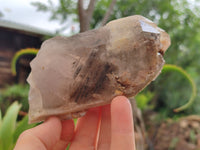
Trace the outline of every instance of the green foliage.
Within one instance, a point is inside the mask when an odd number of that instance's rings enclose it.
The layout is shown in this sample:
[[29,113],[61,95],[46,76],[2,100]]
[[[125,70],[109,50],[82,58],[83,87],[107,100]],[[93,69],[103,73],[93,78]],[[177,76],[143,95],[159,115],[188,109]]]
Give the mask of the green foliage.
[[25,130],[33,127],[35,124],[28,125],[28,118],[27,116],[22,119],[21,121],[17,122],[17,118],[19,110],[20,110],[21,106],[18,102],[15,102],[11,105],[10,105],[6,112],[5,116],[2,119],[0,116],[0,150],[11,150],[13,149],[19,135]]
[[74,20],[78,20],[77,17],[78,16],[73,14],[77,14],[77,9],[76,2],[73,0],[58,0],[57,4],[56,2],[52,0],[48,0],[47,3],[41,2],[32,2],[31,4],[37,8],[37,11],[46,12],[50,12],[51,15],[49,19],[51,21],[57,20],[58,21],[64,26],[56,32],[60,32],[64,30],[68,27],[68,24],[66,22],[68,18],[69,20],[69,16],[72,17],[73,15]]
[[190,98],[188,102],[189,103],[187,103],[182,106],[173,110],[176,112],[178,112],[186,109],[191,105],[192,105],[194,100],[196,96],[196,85],[193,80],[188,73],[181,68],[177,66],[168,64],[164,65],[164,66],[162,70],[162,74],[170,71],[175,71],[179,73],[187,79],[190,84],[192,89],[192,93]]
[[[188,109],[194,102],[194,100],[196,96],[196,85],[191,77],[186,71],[179,67],[174,65],[166,64],[163,68],[160,76],[150,87],[145,89],[135,97],[136,99],[137,105],[140,109],[144,110],[148,108],[157,110],[160,112],[160,116],[161,118],[165,118],[171,115],[173,115],[171,117],[175,118],[178,116],[173,113],[175,112],[179,112]],[[157,101],[157,105],[152,102],[152,99],[158,98],[162,97]],[[170,78],[178,78],[176,79],[178,80],[169,82]],[[167,87],[163,87],[162,85],[163,83],[168,86]],[[179,99],[179,101],[174,101],[174,99]],[[151,87],[152,89],[153,92],[150,92]],[[188,97],[189,93],[192,96]],[[187,103],[186,99],[189,99]],[[187,89],[187,91],[183,91]],[[166,95],[163,93],[167,93]],[[176,83],[175,85],[173,84]],[[189,84],[190,86],[187,85]],[[180,92],[175,92],[178,91]]]
[[[98,27],[98,26],[101,22],[111,2],[111,0],[99,0],[96,5],[93,15],[93,17],[91,21],[91,28],[95,28]],[[112,20],[111,18],[108,20]]]
[[136,97],[135,97],[138,108],[142,109],[140,110],[146,110],[144,109],[151,108],[151,110],[153,106],[149,104],[150,102],[153,98],[155,94],[149,91],[145,90],[142,91],[142,92],[136,95]]
[[9,86],[8,86],[4,89],[0,91],[0,107],[3,113],[5,113],[5,112],[11,103],[17,100],[18,102],[22,104],[22,110],[26,112],[28,111],[28,95],[29,87],[26,83],[26,85],[16,84],[15,85]]
[[20,58],[21,56],[28,55],[34,55],[34,56],[38,53],[38,49],[30,48],[26,48],[28,49],[22,49],[15,53],[15,54],[12,60],[11,65],[11,70],[13,75],[15,76],[17,72],[16,69],[17,62]]
[[7,111],[6,115],[4,117],[1,122],[0,131],[0,150],[8,150],[13,148],[13,136],[15,128],[17,116],[18,114],[18,112],[21,106],[16,102],[14,104],[13,102],[13,106],[12,104]]
[[[157,79],[151,86],[150,88],[156,93],[157,101],[155,105],[155,109],[160,112],[164,112],[166,116],[170,117],[174,116],[174,114],[173,110],[175,109],[175,111],[180,111],[185,110],[184,113],[188,112],[192,109],[191,104],[193,104],[195,96],[196,96],[196,86],[193,80],[188,73],[187,73],[181,68],[174,65],[165,65],[161,74]],[[187,102],[188,98],[190,100]],[[179,107],[178,109],[176,108]]]

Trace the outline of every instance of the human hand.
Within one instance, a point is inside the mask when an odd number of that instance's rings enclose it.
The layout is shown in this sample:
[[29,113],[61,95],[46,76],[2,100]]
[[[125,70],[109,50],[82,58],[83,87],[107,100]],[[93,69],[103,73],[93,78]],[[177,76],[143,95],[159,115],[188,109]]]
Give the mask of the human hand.
[[133,124],[133,120],[131,106],[127,98],[120,96],[114,98],[111,104],[104,106],[90,109],[84,117],[78,119],[76,130],[74,126],[73,120],[67,120],[61,121],[56,117],[51,117],[46,121],[42,124],[34,128],[27,130],[21,134],[14,149],[15,150],[64,150],[70,142],[70,150],[95,150],[93,149],[102,150],[135,150],[135,144]]

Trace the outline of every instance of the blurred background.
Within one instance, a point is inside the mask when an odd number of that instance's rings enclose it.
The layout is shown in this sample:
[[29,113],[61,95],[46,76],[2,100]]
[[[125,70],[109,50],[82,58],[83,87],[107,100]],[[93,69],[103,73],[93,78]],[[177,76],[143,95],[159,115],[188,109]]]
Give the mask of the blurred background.
[[[102,0],[45,0],[41,1],[37,0],[0,0],[0,107],[1,111],[0,116],[0,150],[7,150],[12,149],[15,144],[16,140],[21,132],[36,125],[36,124],[27,125],[28,117],[27,118],[28,107],[28,94],[29,88],[26,79],[30,71],[29,63],[34,58],[38,51],[42,42],[47,39],[57,35],[70,36],[87,30],[101,27],[111,20],[132,15],[141,15],[153,21],[170,35],[171,39],[171,45],[165,55],[166,64],[171,64],[165,66],[163,71],[157,79],[135,97],[136,101],[136,117],[140,118],[136,122],[136,142],[138,150],[148,149],[153,150],[180,150],[195,150],[200,149],[200,94],[199,90],[200,84],[200,8],[200,0],[169,0],[165,1],[161,0]],[[181,111],[176,112],[173,110],[183,105]]]

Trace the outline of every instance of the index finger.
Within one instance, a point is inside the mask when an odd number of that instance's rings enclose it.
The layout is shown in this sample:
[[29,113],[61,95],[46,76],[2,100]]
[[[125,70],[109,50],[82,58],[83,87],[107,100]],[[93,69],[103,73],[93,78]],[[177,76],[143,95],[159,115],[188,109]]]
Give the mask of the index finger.
[[135,150],[134,132],[133,119],[131,105],[129,101],[126,97],[122,96],[121,96],[114,98],[114,99],[111,104],[111,150],[120,150],[124,149],[131,150]]

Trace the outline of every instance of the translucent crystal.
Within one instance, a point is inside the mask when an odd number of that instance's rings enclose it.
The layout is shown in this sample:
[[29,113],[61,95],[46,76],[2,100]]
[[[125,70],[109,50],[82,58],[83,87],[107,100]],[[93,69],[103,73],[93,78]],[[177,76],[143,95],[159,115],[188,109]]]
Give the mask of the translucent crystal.
[[37,55],[31,63],[32,70],[28,78],[28,81],[30,85],[29,102],[30,106],[29,111],[29,123],[36,122],[45,120],[49,116],[53,115],[65,119],[82,116],[88,108],[108,104],[116,95],[134,96],[152,81],[160,72],[164,63],[163,54],[170,44],[170,39],[167,33],[158,27],[151,21],[141,16],[131,16],[128,17],[112,21],[105,26],[96,30],[92,30],[69,37],[55,37],[48,40],[43,43]]

